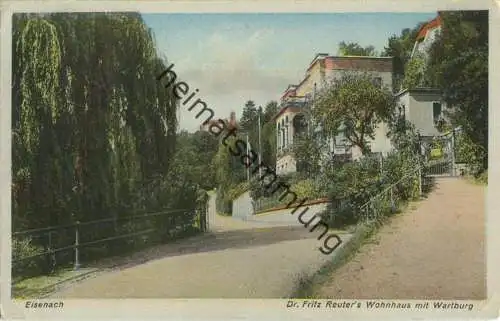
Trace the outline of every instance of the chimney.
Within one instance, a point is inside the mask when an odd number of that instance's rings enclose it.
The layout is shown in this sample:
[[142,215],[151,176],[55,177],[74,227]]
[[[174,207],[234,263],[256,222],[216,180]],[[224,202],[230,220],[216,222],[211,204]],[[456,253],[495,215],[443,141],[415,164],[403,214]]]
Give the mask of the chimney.
[[230,114],[229,125],[231,127],[236,127],[236,116],[234,111],[233,110]]

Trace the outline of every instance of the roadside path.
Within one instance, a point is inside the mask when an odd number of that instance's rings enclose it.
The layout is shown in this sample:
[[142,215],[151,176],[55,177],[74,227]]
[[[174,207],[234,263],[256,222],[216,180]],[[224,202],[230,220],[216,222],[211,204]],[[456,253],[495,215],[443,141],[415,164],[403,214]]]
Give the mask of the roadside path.
[[394,218],[390,224],[383,226],[375,238],[375,242],[364,246],[354,259],[341,267],[330,276],[329,281],[318,289],[314,295],[322,298],[391,299],[484,299],[486,294],[485,223],[485,187],[473,185],[459,178],[438,178],[436,189],[428,198],[417,205],[417,209]]

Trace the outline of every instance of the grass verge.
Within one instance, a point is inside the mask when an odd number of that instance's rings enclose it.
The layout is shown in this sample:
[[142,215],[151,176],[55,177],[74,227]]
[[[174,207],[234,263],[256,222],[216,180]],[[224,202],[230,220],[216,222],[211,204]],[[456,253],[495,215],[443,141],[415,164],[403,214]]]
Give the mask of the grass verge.
[[39,276],[21,280],[13,283],[12,286],[12,297],[16,299],[41,298],[55,291],[58,285],[70,281],[75,281],[88,275],[95,272],[97,269],[83,269],[76,271],[68,268],[66,269],[57,270],[54,274]]
[[472,176],[469,176],[467,177],[468,181],[472,183],[472,184],[486,186],[488,185],[488,172],[485,172],[476,177]]

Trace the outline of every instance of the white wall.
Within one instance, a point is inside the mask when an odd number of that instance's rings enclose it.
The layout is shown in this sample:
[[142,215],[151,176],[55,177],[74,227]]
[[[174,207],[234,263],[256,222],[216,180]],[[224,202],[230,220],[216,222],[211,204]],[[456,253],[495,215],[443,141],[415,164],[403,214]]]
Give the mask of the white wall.
[[207,213],[207,225],[208,231],[213,231],[216,225],[216,205],[216,201],[217,193],[215,189],[213,192],[209,192],[209,197]]
[[[325,211],[327,207],[328,203],[320,203],[318,204],[308,205],[300,207],[293,215],[292,212],[295,208],[287,208],[279,210],[268,212],[263,212],[248,218],[248,220],[261,221],[259,222],[280,223],[286,226],[303,226],[303,224],[298,220],[298,216],[305,210],[307,211],[301,216],[302,221],[307,222],[314,216]],[[313,226],[319,219],[315,219],[312,223]]]
[[385,155],[390,152],[393,148],[392,144],[390,140],[387,136],[387,135],[389,131],[389,125],[383,122],[378,125],[378,126],[375,130],[375,137],[373,140],[369,140],[372,152],[379,152]]
[[284,155],[277,159],[276,168],[276,173],[279,175],[287,174],[288,173],[295,172],[296,170],[296,162],[293,156],[291,155]]
[[245,218],[249,216],[253,215],[253,211],[252,200],[249,192],[245,192],[233,201],[232,206],[232,216],[234,217],[241,218]]
[[431,93],[409,92],[404,94],[405,98],[401,100],[404,105],[405,103],[406,119],[415,125],[416,129],[419,130],[421,135],[428,136],[438,135],[439,133],[434,124],[433,113],[433,102],[441,102],[442,106],[442,113],[446,108],[445,103],[441,101],[441,98],[439,94]]

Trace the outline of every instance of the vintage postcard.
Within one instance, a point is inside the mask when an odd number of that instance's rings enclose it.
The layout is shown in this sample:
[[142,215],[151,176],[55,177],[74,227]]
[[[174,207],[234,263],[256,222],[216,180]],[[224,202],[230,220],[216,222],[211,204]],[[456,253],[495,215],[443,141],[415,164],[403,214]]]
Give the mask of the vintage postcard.
[[495,318],[499,310],[499,264],[498,161],[498,128],[495,111],[498,106],[500,20],[497,3],[484,1],[402,2],[376,1],[163,1],[72,1],[5,1],[1,7],[1,218],[0,315],[8,319],[43,319],[150,318],[198,320],[207,319],[325,319],[383,317],[412,318]]

